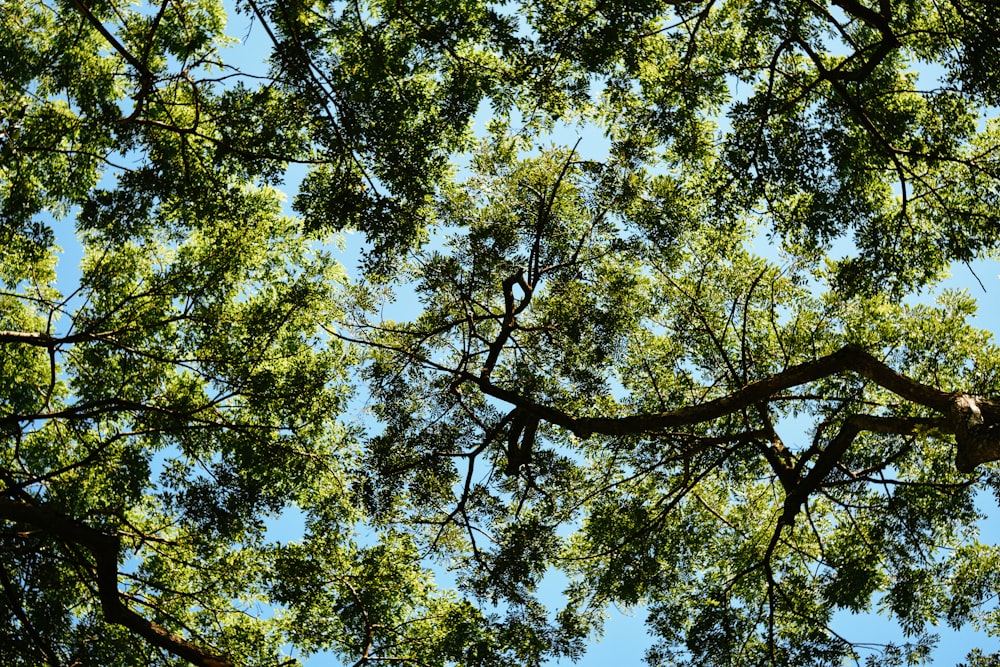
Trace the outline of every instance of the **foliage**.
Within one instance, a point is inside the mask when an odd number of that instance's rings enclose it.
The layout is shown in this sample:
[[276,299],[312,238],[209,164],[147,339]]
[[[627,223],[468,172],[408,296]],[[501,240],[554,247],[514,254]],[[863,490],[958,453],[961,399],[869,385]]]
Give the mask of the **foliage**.
[[[997,7],[989,0],[781,2],[370,0],[366,2],[168,0],[128,5],[110,0],[0,0],[0,649],[9,665],[277,665],[326,650],[353,664],[530,665],[581,655],[612,604],[647,609],[652,665],[918,664],[933,657],[935,624],[999,632],[997,547],[980,538],[981,498],[1000,493],[1000,347],[972,322],[978,305],[967,292],[935,288],[950,267],[996,255],[1000,242]],[[838,632],[840,612],[882,613],[900,626],[899,640],[874,649]],[[367,243],[351,278],[333,255],[344,231],[361,232]],[[57,265],[57,236],[82,246],[79,271]],[[568,582],[555,609],[539,587],[554,572]],[[294,516],[306,522],[303,534],[277,538],[272,527]],[[971,646],[965,665],[989,665],[995,657]]]

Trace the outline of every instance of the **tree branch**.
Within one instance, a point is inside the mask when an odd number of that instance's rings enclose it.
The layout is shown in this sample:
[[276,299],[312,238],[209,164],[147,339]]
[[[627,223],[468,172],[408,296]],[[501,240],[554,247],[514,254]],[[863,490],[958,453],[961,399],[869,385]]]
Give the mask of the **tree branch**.
[[956,467],[960,472],[970,473],[981,463],[1000,460],[1000,423],[997,412],[1000,406],[990,401],[963,393],[956,393],[948,413],[953,425],[957,444]]
[[50,349],[55,347],[83,342],[107,342],[113,334],[111,332],[89,333],[83,332],[60,337],[55,336],[42,332],[0,331],[0,344],[22,344]]
[[[489,379],[501,352],[508,339],[516,327],[516,316],[526,309],[532,297],[532,286],[525,281],[524,270],[519,270],[503,281],[502,285],[505,304],[505,309],[501,325],[501,329],[496,338],[489,348],[489,354],[483,365],[477,382],[489,383]],[[513,289],[515,285],[520,286],[524,295],[520,303],[515,303]]]
[[72,4],[88,23],[99,32],[110,45],[134,68],[138,71],[143,82],[143,89],[152,81],[153,77],[147,66],[130,53],[81,0],[72,0]]
[[93,573],[104,617],[109,622],[123,626],[153,645],[163,649],[199,667],[233,667],[233,663],[226,658],[217,656],[141,616],[123,603],[118,590],[118,562],[120,555],[120,543],[117,536],[106,534],[58,512],[36,504],[0,497],[0,519],[28,524],[61,540],[79,545],[89,551],[94,560]]
[[[712,401],[661,412],[618,417],[577,417],[550,406],[537,403],[513,391],[494,385],[487,374],[477,376],[467,372],[459,372],[459,381],[475,384],[485,394],[523,409],[526,413],[567,429],[583,439],[593,434],[629,435],[709,422],[734,413],[761,402],[768,402],[780,391],[842,373],[854,372],[904,399],[941,413],[947,420],[933,422],[939,429],[955,433],[958,447],[956,466],[961,472],[970,472],[977,464],[1000,459],[1000,403],[962,393],[949,393],[919,382],[897,372],[856,345],[847,345],[836,352],[792,367]],[[901,418],[854,415],[845,422],[845,427],[887,433],[912,433],[918,422]],[[844,431],[836,437],[848,437]]]
[[839,432],[819,455],[805,477],[801,478],[793,490],[786,495],[781,522],[791,526],[795,517],[810,495],[818,489],[824,480],[840,461],[855,438],[863,431],[892,434],[911,435],[927,428],[948,428],[947,422],[943,419],[883,417],[856,414],[846,417]]
[[[844,372],[854,372],[907,400],[944,413],[948,411],[952,401],[952,394],[918,382],[898,373],[856,345],[848,345],[836,352],[789,368],[764,379],[752,383],[723,397],[704,403],[661,412],[614,418],[602,417],[575,417],[554,408],[536,403],[514,392],[492,384],[489,380],[466,372],[462,373],[460,379],[477,385],[485,394],[514,405],[520,406],[542,419],[568,429],[579,437],[586,437],[592,434],[623,435],[657,431],[667,428],[697,424],[718,419],[763,401],[768,401],[778,392]],[[1000,404],[993,409],[1000,411]]]

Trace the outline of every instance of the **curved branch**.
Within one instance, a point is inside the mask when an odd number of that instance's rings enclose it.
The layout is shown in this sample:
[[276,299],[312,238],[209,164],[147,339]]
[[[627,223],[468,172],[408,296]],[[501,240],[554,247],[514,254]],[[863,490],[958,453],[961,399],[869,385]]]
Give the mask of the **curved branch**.
[[[505,309],[501,325],[501,329],[496,338],[489,348],[489,354],[483,365],[477,382],[489,383],[489,378],[498,360],[503,347],[516,327],[516,316],[525,310],[530,302],[532,295],[533,287],[526,282],[522,268],[504,280],[502,284],[505,304]],[[523,297],[520,303],[516,303],[513,289],[515,285],[519,285],[523,293]]]
[[[836,352],[789,368],[715,400],[666,411],[619,417],[577,417],[550,406],[537,403],[515,392],[493,384],[487,375],[477,376],[467,372],[459,373],[458,381],[473,383],[485,394],[523,409],[526,413],[567,429],[583,439],[593,434],[629,435],[709,422],[734,413],[758,403],[770,401],[779,392],[841,373],[854,372],[906,400],[941,413],[947,420],[933,422],[936,428],[955,433],[958,447],[956,466],[961,472],[970,472],[977,464],[1000,459],[1000,403],[962,393],[949,393],[919,382],[897,372],[858,346],[849,344]],[[888,433],[912,433],[918,421],[855,414],[845,422],[845,429],[850,424],[857,429]],[[847,435],[843,430],[838,439]]]
[[138,614],[122,602],[118,588],[118,563],[120,555],[120,542],[117,536],[104,533],[51,509],[22,501],[0,498],[0,519],[29,524],[63,541],[77,544],[89,551],[94,560],[93,573],[104,618],[109,622],[125,627],[151,644],[167,651],[199,667],[233,667],[233,663],[226,658],[217,656]]
[[[953,400],[953,394],[925,385],[898,373],[856,345],[848,345],[833,353],[789,368],[715,400],[667,411],[614,418],[604,417],[575,417],[554,408],[536,403],[514,392],[495,385],[488,380],[466,372],[460,374],[461,381],[475,383],[485,394],[514,405],[519,406],[545,420],[568,429],[579,437],[587,437],[592,434],[627,435],[707,422],[723,417],[763,401],[769,401],[779,392],[844,372],[854,372],[905,399],[943,413],[947,413]],[[987,402],[996,413],[1000,415],[1000,405]]]

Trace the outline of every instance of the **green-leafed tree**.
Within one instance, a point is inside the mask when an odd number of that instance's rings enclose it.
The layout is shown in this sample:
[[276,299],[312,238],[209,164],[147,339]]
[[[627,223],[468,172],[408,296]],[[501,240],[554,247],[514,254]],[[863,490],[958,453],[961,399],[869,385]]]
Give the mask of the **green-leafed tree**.
[[[651,665],[914,665],[933,658],[935,624],[1000,633],[1000,547],[976,528],[987,499],[1000,493],[1000,347],[974,323],[975,298],[937,287],[949,269],[1000,253],[1000,4],[990,0],[485,1],[479,0],[237,1],[0,0],[0,662],[4,665],[294,665],[294,656],[330,651],[348,665],[502,666],[580,657],[611,604],[648,611]],[[834,622],[838,612],[882,613],[900,626],[898,641],[860,646]],[[353,273],[334,260],[340,231],[359,231],[367,241]],[[569,582],[561,599],[538,595],[542,578],[557,571]],[[83,249],[79,267],[57,265],[57,237]],[[302,535],[275,537],[268,523],[284,516],[304,520]],[[966,666],[995,664],[988,647],[970,647]]]

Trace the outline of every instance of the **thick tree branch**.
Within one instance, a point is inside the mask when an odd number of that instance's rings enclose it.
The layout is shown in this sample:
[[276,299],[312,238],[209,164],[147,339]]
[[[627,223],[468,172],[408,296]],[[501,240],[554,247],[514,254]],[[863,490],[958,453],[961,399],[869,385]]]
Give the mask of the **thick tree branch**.
[[123,626],[153,645],[163,649],[199,667],[232,667],[233,663],[223,657],[219,657],[139,615],[122,602],[118,589],[118,562],[120,555],[120,544],[117,536],[106,534],[49,508],[23,501],[0,498],[0,519],[27,524],[60,540],[81,546],[91,553],[94,561],[93,573],[103,614],[107,621]]
[[836,5],[849,14],[863,21],[870,26],[876,29],[884,35],[891,34],[889,23],[891,16],[891,4],[886,0],[880,0],[880,13],[863,5],[855,0],[832,0],[832,4]]
[[[516,326],[516,316],[525,310],[530,302],[532,295],[532,286],[526,282],[523,270],[519,270],[504,280],[502,284],[505,304],[505,308],[500,331],[494,341],[490,346],[488,356],[482,367],[478,381],[487,383],[503,348]],[[516,303],[513,289],[515,285],[520,286],[523,293],[523,297],[520,303]]]
[[973,471],[978,464],[1000,460],[1000,423],[997,412],[1000,406],[992,402],[963,393],[957,393],[954,397],[948,414],[953,426],[958,447],[956,458],[956,467],[961,472],[968,473]]
[[875,11],[854,0],[833,0],[833,4],[840,7],[849,14],[861,20],[868,25],[881,33],[882,37],[873,54],[858,68],[849,71],[844,66],[860,57],[860,52],[848,58],[839,66],[831,70],[820,70],[823,78],[834,80],[862,81],[871,74],[874,70],[892,51],[900,46],[899,39],[891,29],[890,22],[892,15],[891,3],[887,0],[880,0],[880,12]]
[[718,419],[763,401],[767,402],[779,392],[844,372],[855,372],[905,399],[943,413],[947,412],[952,401],[952,394],[918,382],[898,373],[856,345],[849,345],[832,354],[794,366],[715,400],[667,411],[614,418],[604,417],[575,417],[551,407],[535,403],[513,391],[496,386],[488,380],[466,372],[461,375],[462,381],[475,383],[485,394],[514,405],[522,407],[540,418],[568,429],[580,437],[586,437],[592,434],[623,435],[657,431],[667,428],[692,425]]
[[[621,417],[577,417],[552,407],[537,403],[513,391],[494,385],[487,375],[477,376],[467,372],[460,373],[460,381],[474,383],[487,395],[521,408],[528,414],[569,430],[579,437],[586,438],[593,434],[629,435],[709,422],[772,399],[779,392],[841,373],[854,372],[904,399],[941,413],[948,421],[940,423],[941,429],[955,433],[959,452],[955,464],[961,472],[969,472],[980,463],[1000,459],[1000,403],[959,393],[949,393],[916,381],[897,372],[856,345],[848,345],[832,354],[794,366],[712,401],[666,411]],[[861,430],[909,434],[914,422],[891,418],[856,415],[846,421]]]
[[95,333],[77,333],[59,337],[43,332],[0,331],[0,344],[22,344],[50,349],[63,345],[67,345],[84,342],[108,341],[113,334],[109,332]]

